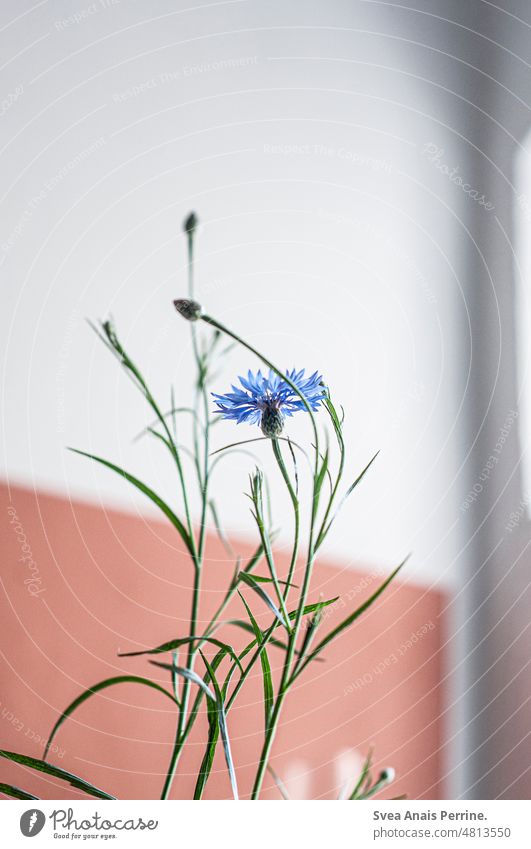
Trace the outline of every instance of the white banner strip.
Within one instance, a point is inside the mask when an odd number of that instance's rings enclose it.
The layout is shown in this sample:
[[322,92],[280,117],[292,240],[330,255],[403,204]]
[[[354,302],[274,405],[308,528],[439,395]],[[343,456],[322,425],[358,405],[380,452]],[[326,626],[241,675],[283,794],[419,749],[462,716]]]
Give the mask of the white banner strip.
[[57,846],[66,843],[88,844],[143,847],[228,846],[238,849],[269,849],[281,840],[283,847],[291,843],[311,849],[315,847],[398,847],[426,849],[443,845],[443,841],[452,840],[452,847],[513,847],[529,849],[531,842],[527,821],[528,803],[515,801],[369,802],[305,801],[279,802],[181,801],[37,801],[34,808],[30,802],[7,801],[0,807],[1,845],[10,848],[28,845],[28,839],[36,837],[35,847]]

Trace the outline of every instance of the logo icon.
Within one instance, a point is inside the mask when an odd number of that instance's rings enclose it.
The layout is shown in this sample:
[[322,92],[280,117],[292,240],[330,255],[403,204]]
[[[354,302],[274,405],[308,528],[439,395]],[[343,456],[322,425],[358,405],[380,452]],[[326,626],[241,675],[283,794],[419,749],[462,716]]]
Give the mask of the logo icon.
[[45,813],[37,809],[31,809],[23,813],[20,819],[20,828],[23,835],[27,837],[33,837],[40,833],[44,826],[46,821]]

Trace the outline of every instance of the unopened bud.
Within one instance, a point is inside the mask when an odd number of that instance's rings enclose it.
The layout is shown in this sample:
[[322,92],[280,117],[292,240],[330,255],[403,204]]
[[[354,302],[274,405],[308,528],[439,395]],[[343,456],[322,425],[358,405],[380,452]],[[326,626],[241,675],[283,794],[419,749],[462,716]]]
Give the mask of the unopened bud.
[[183,228],[186,233],[193,235],[198,225],[199,220],[195,213],[191,212],[188,216],[183,223]]
[[196,321],[201,318],[201,305],[195,301],[188,299],[178,299],[173,302],[176,309],[180,314],[181,316],[190,321]]
[[388,784],[395,780],[395,770],[391,767],[382,770],[379,777],[378,783],[384,783]]
[[262,413],[260,425],[261,424],[262,433],[269,438],[275,438],[279,436],[283,429],[284,419],[279,410],[267,405]]

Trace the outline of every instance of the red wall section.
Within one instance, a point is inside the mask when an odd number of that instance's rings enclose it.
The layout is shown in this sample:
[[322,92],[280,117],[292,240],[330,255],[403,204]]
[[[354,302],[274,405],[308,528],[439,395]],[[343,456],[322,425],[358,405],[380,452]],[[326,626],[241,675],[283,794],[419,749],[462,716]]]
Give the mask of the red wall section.
[[[1,577],[0,746],[40,758],[45,738],[61,710],[85,688],[107,677],[127,673],[148,676],[167,686],[168,676],[142,658],[118,658],[117,652],[152,646],[186,633],[192,572],[176,533],[166,524],[22,489],[1,487],[0,537],[3,555]],[[312,664],[292,693],[274,747],[272,763],[279,774],[313,798],[332,798],[339,790],[338,758],[348,750],[364,755],[373,744],[376,767],[393,766],[399,777],[388,796],[407,793],[410,798],[437,798],[441,795],[442,633],[440,614],[444,601],[439,594],[396,582],[362,618],[326,652],[326,662]],[[122,684],[92,698],[60,729],[50,761],[81,776],[121,798],[159,798],[176,725],[171,703],[158,693],[136,685]],[[252,784],[263,724],[260,669],[246,684],[228,719],[241,796],[247,795]],[[329,563],[317,563],[310,601],[339,596],[321,627],[323,635],[376,589],[383,576],[367,570],[341,570]],[[205,625],[235,567],[216,539],[209,539],[201,617]],[[15,783],[44,798],[74,798],[82,795],[55,779],[35,777],[34,773],[0,759],[0,781]],[[201,716],[174,783],[173,797],[190,797],[203,751],[205,716]],[[230,788],[222,756],[218,753],[205,798],[229,798]],[[261,623],[270,621],[261,601],[248,590],[248,599]],[[246,635],[232,627],[223,633],[243,647]],[[271,663],[277,675],[282,654],[271,648]],[[230,607],[229,616],[244,617],[239,599]],[[263,797],[279,797],[268,777]],[[238,551],[249,555],[250,546],[238,545]],[[281,572],[287,565],[280,555]]]

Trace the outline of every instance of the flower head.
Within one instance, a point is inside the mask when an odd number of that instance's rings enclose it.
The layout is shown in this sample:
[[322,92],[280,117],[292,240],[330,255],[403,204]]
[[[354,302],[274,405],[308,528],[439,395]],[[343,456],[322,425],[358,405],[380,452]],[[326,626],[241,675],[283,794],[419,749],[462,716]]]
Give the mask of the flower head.
[[[265,436],[275,438],[281,433],[284,423],[284,418],[307,409],[302,399],[287,382],[285,379],[271,370],[264,376],[260,370],[255,374],[249,371],[246,378],[240,376],[239,380],[243,389],[232,385],[232,391],[223,395],[213,394],[217,408],[216,412],[220,413],[223,418],[234,420],[238,423],[244,422],[260,425]],[[321,376],[317,372],[306,378],[304,369],[297,371],[293,369],[286,372],[286,378],[301,392],[310,408],[315,412],[326,395],[326,390]]]
[[177,311],[181,316],[190,321],[197,321],[201,316],[201,305],[195,301],[188,299],[178,299],[173,302]]

